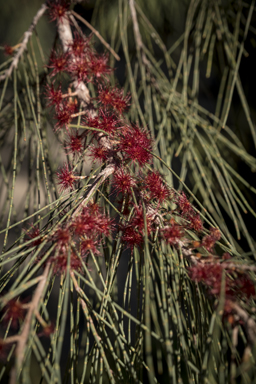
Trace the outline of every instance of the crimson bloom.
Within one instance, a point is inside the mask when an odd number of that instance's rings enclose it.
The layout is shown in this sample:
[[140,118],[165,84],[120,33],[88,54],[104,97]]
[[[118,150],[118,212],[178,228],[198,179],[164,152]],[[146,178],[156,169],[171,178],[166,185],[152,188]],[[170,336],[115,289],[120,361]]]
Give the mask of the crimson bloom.
[[193,208],[191,204],[188,200],[184,192],[182,191],[178,198],[178,203],[177,201],[179,208],[180,208],[183,215],[190,214],[188,213],[193,213]]
[[[190,277],[193,280],[198,282],[202,282],[206,285],[211,288],[211,292],[214,294],[219,294],[221,289],[222,275],[223,271],[223,267],[219,264],[215,264],[211,263],[207,264],[202,264],[198,263],[198,264],[192,267],[188,268]],[[227,286],[227,278],[226,280],[226,288]]]
[[100,109],[99,112],[98,116],[91,117],[87,117],[85,123],[87,125],[93,128],[101,129],[102,130],[110,134],[114,133],[118,130],[117,129],[121,128],[120,125],[121,121],[112,113],[108,113],[102,109]]
[[49,14],[51,19],[51,21],[58,20],[61,22],[63,19],[68,17],[67,15],[68,9],[69,11],[70,2],[66,0],[57,0],[53,1],[48,1]]
[[96,146],[92,145],[90,148],[90,151],[89,156],[95,161],[103,162],[107,160],[109,153],[109,151],[104,147],[100,146]]
[[199,214],[192,214],[190,215],[189,215],[188,219],[190,223],[189,222],[189,227],[199,232],[202,231],[203,227],[203,224]]
[[121,229],[123,233],[122,236],[122,241],[124,241],[129,248],[133,249],[134,246],[140,246],[143,242],[143,238],[142,234],[138,232],[138,230],[131,225],[127,225],[129,226],[121,226],[120,230]]
[[53,70],[52,71],[50,75],[50,76],[54,76],[59,73],[63,72],[67,70],[68,62],[69,58],[67,53],[53,52],[51,56],[50,65],[47,67]]
[[149,196],[150,200],[155,199],[157,199],[159,203],[161,203],[166,200],[170,197],[170,189],[164,184],[159,172],[150,172],[146,177],[146,178],[144,182],[146,187],[149,191]]
[[74,60],[70,61],[68,65],[68,72],[77,79],[78,82],[83,81],[89,81],[90,65],[86,57],[75,57]]
[[135,181],[130,174],[125,171],[124,169],[120,168],[115,172],[113,181],[114,189],[122,193],[126,193],[131,191],[131,188],[135,186]]
[[32,242],[32,246],[36,246],[40,245],[42,241],[42,237],[41,232],[38,226],[34,227],[36,226],[31,225],[31,227],[26,233],[26,234],[30,240],[36,238],[41,235],[41,237],[37,239]]
[[74,188],[75,180],[76,182],[75,177],[73,173],[69,168],[68,164],[66,162],[63,167],[57,173],[58,183],[60,186],[60,190],[62,191],[66,189],[72,189]]
[[[113,69],[107,65],[108,60],[108,56],[106,55],[98,55],[90,54],[90,60],[89,58],[90,68],[90,73],[97,79],[101,78],[102,76],[104,77],[114,71],[113,70]],[[118,109],[116,105],[115,107],[117,109]]]
[[20,301],[13,299],[6,304],[5,309],[6,311],[4,315],[4,320],[7,324],[11,319],[12,321],[12,323],[11,324],[13,328],[17,328],[19,323],[19,321],[24,319],[26,310],[23,308],[23,304]]
[[72,114],[74,114],[75,113],[77,109],[77,105],[75,101],[71,100],[65,100],[61,105],[61,107],[57,109],[56,110],[55,118],[57,121],[56,126],[55,124],[56,130],[57,130],[63,126],[65,126],[67,130],[68,126],[72,120]]
[[12,56],[14,52],[14,48],[11,46],[7,44],[4,44],[4,54],[7,56]]
[[116,87],[107,87],[103,88],[101,85],[98,90],[98,99],[101,104],[106,108],[107,107],[111,107],[118,111],[121,115],[128,107],[129,105],[130,95],[124,96],[122,88],[121,90]]
[[209,252],[212,252],[216,242],[217,241],[221,238],[221,234],[219,230],[216,228],[210,228],[210,234],[203,237],[202,242],[202,246],[206,248]]
[[162,231],[164,237],[170,245],[177,245],[182,237],[184,236],[184,232],[181,226],[177,224],[174,223],[174,224],[168,227],[165,227]]
[[80,154],[81,154],[84,148],[84,137],[83,135],[79,135],[78,132],[73,133],[75,134],[72,133],[68,135],[68,139],[65,143],[65,149],[69,151],[67,152],[70,154],[72,153],[73,155]]
[[74,56],[78,58],[90,52],[91,52],[90,41],[90,36],[89,38],[85,38],[81,36],[76,32],[75,31],[73,41],[68,45],[70,53],[74,55]]
[[136,161],[141,166],[142,166],[149,162],[152,158],[150,151],[152,151],[152,141],[147,131],[142,129],[135,125],[135,126],[131,127],[127,127],[123,130],[119,148],[128,158],[135,162]]
[[61,86],[60,86],[56,89],[55,89],[53,84],[50,85],[52,86],[47,85],[46,88],[46,96],[48,100],[47,104],[49,105],[47,106],[54,106],[58,109],[63,100],[62,95]]
[[70,263],[70,268],[75,270],[79,270],[82,268],[82,264],[81,260],[75,252],[71,251],[70,252],[70,256],[69,255],[68,250],[65,248],[60,250],[53,260],[54,264],[54,273],[56,274],[60,274],[64,272],[66,272],[68,264],[68,257],[70,257]]

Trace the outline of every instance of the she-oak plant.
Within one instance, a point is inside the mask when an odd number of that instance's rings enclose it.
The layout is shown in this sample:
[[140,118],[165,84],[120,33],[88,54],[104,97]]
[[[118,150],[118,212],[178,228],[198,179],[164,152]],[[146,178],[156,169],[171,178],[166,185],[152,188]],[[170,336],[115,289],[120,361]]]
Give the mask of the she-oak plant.
[[[30,382],[31,366],[36,363],[36,375],[42,383],[79,383],[92,382],[131,383],[158,382],[183,383],[249,382],[255,378],[255,348],[256,333],[255,310],[255,267],[241,257],[218,227],[213,225],[207,216],[189,201],[189,196],[169,185],[155,165],[157,160],[170,171],[170,167],[155,153],[156,145],[147,127],[130,120],[127,113],[132,102],[131,96],[110,80],[114,70],[109,64],[109,55],[118,56],[93,27],[91,35],[85,36],[78,24],[82,19],[66,1],[56,0],[42,5],[20,44],[16,47],[5,46],[5,52],[13,57],[2,66],[1,126],[1,141],[10,140],[7,129],[14,123],[14,147],[12,167],[12,185],[14,189],[17,169],[22,163],[24,149],[27,145],[30,160],[28,196],[38,193],[38,201],[32,209],[28,197],[22,221],[10,222],[18,215],[13,204],[13,188],[9,193],[9,209],[1,259],[1,331],[0,349],[2,364],[0,380],[9,376],[10,383]],[[46,11],[57,26],[57,36],[49,61],[44,67],[44,73],[39,76],[33,46],[30,40],[31,54],[26,47],[38,21]],[[56,169],[47,136],[49,130],[44,121],[49,111],[56,122],[53,129],[67,160]],[[142,44],[134,0],[129,0],[129,8],[138,45]],[[95,50],[94,33],[103,42],[109,53],[100,54]],[[7,243],[8,233],[15,228],[22,227],[20,235],[11,246]],[[41,207],[41,173],[45,184],[46,205]],[[4,184],[8,185],[6,167],[1,163]],[[120,268],[124,268],[125,280],[120,279]],[[148,65],[147,58],[142,54],[143,64]],[[7,88],[10,81],[13,85],[13,92]],[[88,173],[88,162],[92,166]]]

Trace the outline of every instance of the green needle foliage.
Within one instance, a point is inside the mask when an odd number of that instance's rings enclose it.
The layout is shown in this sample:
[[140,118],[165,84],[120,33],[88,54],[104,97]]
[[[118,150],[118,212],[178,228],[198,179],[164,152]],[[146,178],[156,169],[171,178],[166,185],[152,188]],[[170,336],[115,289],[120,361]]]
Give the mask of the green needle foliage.
[[[242,56],[248,56],[245,46],[249,34],[254,33],[255,2],[194,0],[170,6],[168,2],[121,0],[109,3],[102,0],[94,2],[91,24],[84,17],[85,9],[80,1],[53,0],[42,4],[29,27],[17,45],[2,47],[6,57],[0,67],[0,126],[1,212],[0,339],[0,381],[14,383],[248,383],[256,381],[255,237],[250,224],[256,216],[254,201],[256,190],[239,170],[238,163],[249,167],[252,176],[256,169],[256,158],[250,154],[239,131],[228,125],[234,99],[238,95],[243,110],[245,129],[252,145],[256,145],[255,126],[239,72]],[[165,10],[172,11],[182,23],[181,34],[171,30],[165,43],[161,35],[161,23]],[[208,109],[200,99],[205,79],[216,79],[217,67],[220,73],[217,95]],[[42,17],[54,25],[51,52],[45,51],[43,37],[36,31]]]

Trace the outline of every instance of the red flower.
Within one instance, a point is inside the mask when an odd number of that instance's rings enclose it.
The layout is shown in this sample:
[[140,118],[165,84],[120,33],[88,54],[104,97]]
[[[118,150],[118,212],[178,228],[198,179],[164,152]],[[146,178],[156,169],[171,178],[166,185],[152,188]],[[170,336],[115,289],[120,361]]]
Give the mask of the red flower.
[[78,82],[81,81],[86,81],[90,80],[88,78],[90,67],[88,61],[85,57],[77,57],[69,63],[68,68],[68,72],[78,80]]
[[72,53],[75,57],[80,58],[86,53],[89,53],[91,49],[90,44],[90,37],[85,39],[85,38],[81,36],[77,33],[75,31],[74,36],[74,37],[73,41],[68,45],[71,55]]
[[72,153],[73,155],[80,154],[81,154],[84,148],[84,137],[83,135],[79,135],[77,131],[75,134],[69,134],[68,136],[68,140],[66,143],[65,149],[69,151],[67,152],[70,154]]
[[97,79],[101,78],[102,75],[104,77],[109,74],[114,70],[107,65],[108,60],[108,56],[104,55],[96,55],[90,54],[90,60],[89,58],[90,68],[90,73]]
[[147,132],[137,126],[127,127],[122,132],[123,135],[120,140],[120,147],[119,145],[120,150],[124,152],[128,158],[139,163],[140,166],[142,166],[149,162],[153,158],[150,152],[152,149],[152,141]]
[[98,161],[103,162],[107,160],[109,153],[109,152],[106,148],[99,146],[97,147],[93,145],[90,148],[90,152],[89,156],[93,158],[94,161]]
[[114,226],[113,221],[113,220],[108,217],[104,215],[99,215],[101,216],[97,217],[97,231],[101,234],[105,236],[110,236],[111,232],[112,231]]
[[53,52],[51,56],[51,63],[48,67],[48,68],[52,68],[53,70],[50,75],[50,76],[54,76],[59,73],[63,72],[67,70],[68,60],[68,55],[67,53],[63,53]]
[[49,14],[51,19],[51,21],[58,20],[61,22],[63,18],[67,18],[68,17],[67,13],[69,8],[70,2],[66,0],[57,0],[53,1],[48,1]]
[[215,239],[216,241],[220,240],[221,236],[221,233],[219,229],[217,228],[212,228],[214,227],[210,228],[210,234],[214,240]]
[[121,114],[128,108],[130,96],[124,96],[123,94],[123,90],[116,87],[112,87],[112,88],[108,87],[106,88],[100,87],[98,91],[98,99],[101,104],[105,107],[109,106],[115,109]]
[[[134,215],[131,220],[129,224],[125,225],[120,225],[120,228],[123,233],[122,236],[122,240],[126,243],[129,248],[133,249],[134,246],[140,246],[143,242],[143,234],[145,234],[144,215],[143,209],[140,205],[139,207],[136,206],[134,211]],[[151,222],[150,217],[146,217],[147,225],[147,229],[148,235],[151,231]]]
[[53,83],[51,86],[47,85],[46,88],[46,96],[48,100],[48,106],[54,106],[58,109],[63,100],[62,95],[61,86],[58,87],[55,91]]
[[60,191],[62,191],[66,189],[73,189],[74,187],[75,181],[75,177],[72,171],[69,170],[68,164],[64,164],[64,165],[57,174],[58,180],[58,184],[60,184]]
[[89,238],[94,238],[94,239],[98,238],[100,234],[104,234],[105,236],[109,235],[113,225],[112,220],[108,217],[100,212],[100,208],[95,204],[93,204],[83,208],[81,215],[75,219],[72,225],[73,230],[76,235],[80,236],[85,234]]
[[203,227],[203,225],[199,214],[193,214],[189,215],[188,219],[190,222],[189,227],[199,232],[202,231]]
[[[34,227],[32,224],[31,227],[29,230],[27,230],[26,234],[30,240],[35,238],[41,235],[41,233],[39,227]],[[32,246],[36,246],[40,245],[42,241],[42,237],[39,238],[32,242]]]
[[56,112],[55,117],[58,121],[55,126],[57,130],[63,126],[64,125],[67,129],[67,127],[70,123],[72,119],[72,114],[74,114],[75,113],[77,109],[77,105],[76,102],[71,100],[72,101],[65,101],[61,104],[61,108],[57,109]]
[[232,257],[231,256],[228,252],[226,252],[222,255],[222,259],[224,260],[228,260]]
[[5,44],[4,45],[4,54],[7,56],[12,56],[14,52],[14,48],[12,46]]
[[238,294],[242,294],[246,295],[247,298],[254,297],[255,295],[255,287],[251,279],[244,275],[242,277],[241,275],[235,280],[234,285],[236,290]]
[[75,234],[79,236],[81,236],[85,234],[90,237],[93,231],[96,231],[97,226],[96,223],[96,219],[92,216],[89,215],[88,212],[86,213],[83,212],[80,217],[77,217],[74,221],[72,225],[72,228]]
[[55,117],[58,121],[55,126],[57,130],[63,126],[63,125],[67,128],[71,121],[72,120],[71,115],[69,111],[65,109],[61,109],[63,110],[59,110],[56,114]]
[[58,243],[58,246],[62,248],[64,247],[68,247],[71,241],[71,232],[69,228],[70,227],[62,227],[61,229],[60,227],[54,235],[53,240]]
[[81,251],[84,256],[85,256],[91,252],[89,251],[92,251],[94,255],[100,254],[97,248],[98,247],[98,243],[95,239],[89,238],[87,239],[82,240],[81,245]]
[[122,237],[122,241],[124,241],[127,245],[129,248],[133,249],[134,246],[140,246],[143,242],[143,238],[141,234],[131,225],[127,225],[129,226],[121,226],[121,228],[120,228],[123,232]]
[[[188,268],[190,277],[193,280],[198,282],[202,282],[212,289],[212,293],[214,294],[218,294],[220,293],[222,277],[223,269],[221,265],[219,264],[199,264],[198,262],[198,264],[192,267]],[[226,286],[227,284],[227,279],[226,281]]]
[[[62,249],[54,258],[53,261],[55,265],[54,268],[54,273],[56,274],[60,274],[66,271],[68,263],[68,252],[66,249]],[[79,270],[82,268],[82,264],[80,259],[76,253],[72,251],[70,251],[70,268],[75,270]]]
[[120,120],[116,118],[116,117],[113,113],[109,114],[106,113],[101,109],[100,108],[98,116],[92,117],[94,118],[88,117],[86,119],[85,124],[90,127],[100,129],[110,134],[116,132],[118,128],[122,128],[120,126]]
[[[144,212],[142,206],[135,206],[134,215],[132,218],[131,222],[130,220],[130,225],[137,229],[140,233],[143,233],[145,228],[144,221]],[[147,229],[148,235],[151,231],[151,218],[147,215],[146,214]]]
[[116,117],[113,113],[109,115],[103,112],[105,111],[101,110],[99,112],[100,119],[99,128],[105,131],[106,132],[111,134],[111,133],[116,131],[120,122],[120,120],[116,118]]
[[202,240],[202,246],[206,248],[209,252],[212,252],[216,242],[217,241],[221,238],[221,234],[219,230],[216,228],[210,228],[210,234],[205,236]]
[[193,213],[193,208],[187,198],[184,192],[181,192],[181,193],[178,198],[178,202],[177,203],[182,212],[183,215],[189,214]]
[[135,185],[135,181],[130,174],[125,171],[124,169],[120,168],[115,172],[113,181],[114,189],[122,193],[130,192],[132,187],[136,186]]
[[155,199],[156,199],[161,203],[166,200],[170,197],[170,191],[168,187],[164,184],[159,172],[150,172],[147,176],[145,180],[145,185],[146,187],[149,191],[149,196],[150,200]]
[[164,228],[162,232],[164,237],[170,245],[177,245],[181,238],[183,237],[184,233],[182,229],[179,225],[175,224],[172,224],[174,225]]
[[4,311],[5,309],[6,311],[4,315],[4,319],[5,323],[9,323],[10,320],[12,320],[12,322],[11,324],[13,328],[17,328],[20,320],[23,320],[25,316],[25,308],[24,310],[23,305],[20,301],[13,299],[6,304]]

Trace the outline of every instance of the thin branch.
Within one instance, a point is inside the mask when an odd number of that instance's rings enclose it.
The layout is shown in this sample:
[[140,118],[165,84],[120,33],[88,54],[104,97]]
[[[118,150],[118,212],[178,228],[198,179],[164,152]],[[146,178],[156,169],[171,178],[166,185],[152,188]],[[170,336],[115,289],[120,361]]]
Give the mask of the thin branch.
[[105,40],[95,28],[88,22],[82,17],[74,11],[71,11],[72,14],[89,28],[98,38],[101,42],[110,52],[115,58],[116,60],[120,61],[120,57],[119,56]]
[[[73,40],[73,37],[69,19],[64,18],[61,22],[59,20],[58,23],[58,31],[59,37],[61,41],[63,49],[64,52],[68,51],[70,44]],[[90,103],[90,95],[89,91],[84,82],[74,79],[73,84],[72,84],[78,97],[83,105],[88,107]]]
[[93,183],[90,189],[89,193],[87,193],[85,197],[81,203],[78,207],[74,212],[72,216],[73,219],[79,214],[81,210],[87,203],[91,198],[96,189],[98,189],[102,184],[110,175],[114,173],[115,169],[115,167],[113,163],[111,163],[101,172],[100,172],[96,179]]
[[245,324],[245,328],[248,336],[248,339],[252,347],[255,344],[256,340],[256,324],[255,322],[249,314],[235,302],[229,300],[228,304],[232,309],[244,323]]
[[38,11],[36,15],[35,15],[31,24],[28,30],[24,33],[24,37],[22,42],[17,52],[14,57],[12,62],[10,66],[2,76],[0,76],[0,81],[4,80],[8,77],[10,77],[14,69],[17,68],[18,63],[27,46],[29,39],[32,35],[33,32],[39,20],[43,15],[47,8],[47,6],[45,2]]
[[15,352],[16,358],[16,365],[12,369],[10,377],[10,384],[15,384],[18,375],[22,366],[23,361],[24,357],[26,344],[28,339],[33,315],[38,309],[39,303],[43,295],[49,272],[50,267],[50,263],[48,263],[45,268],[40,281],[36,289],[31,302],[30,303],[29,308],[24,321],[22,330],[21,334],[15,337],[17,344]]
[[134,0],[129,0],[129,3],[131,14],[133,25],[135,39],[138,51],[141,51],[141,54],[143,63],[149,67],[150,67],[150,64],[146,57],[146,56],[143,49],[144,44],[143,44],[140,32],[139,27],[136,10],[135,7]]
[[135,8],[134,0],[129,0],[129,5],[130,7],[133,24],[134,33],[136,42],[138,46],[139,49],[142,49],[143,45],[141,36],[138,23],[137,16]]

